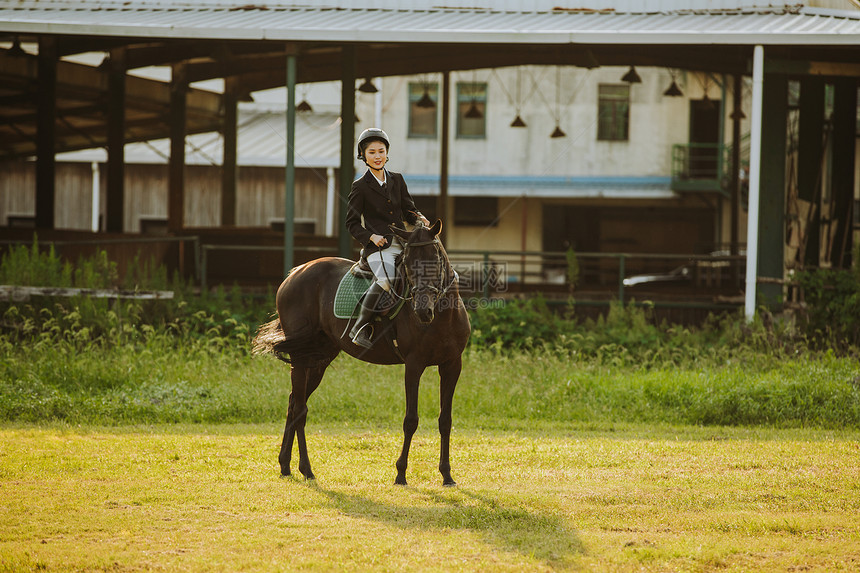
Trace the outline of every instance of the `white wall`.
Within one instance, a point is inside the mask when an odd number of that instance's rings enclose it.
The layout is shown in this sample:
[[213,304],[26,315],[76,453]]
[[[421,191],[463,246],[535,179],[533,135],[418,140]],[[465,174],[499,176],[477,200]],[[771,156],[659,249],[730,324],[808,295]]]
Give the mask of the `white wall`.
[[[627,67],[605,67],[591,70],[569,67],[561,69],[559,96],[556,95],[556,68],[529,66],[521,69],[523,99],[520,114],[527,124],[527,128],[513,128],[509,126],[516,114],[516,68],[451,73],[451,147],[449,153],[449,173],[461,175],[517,175],[585,177],[590,176],[668,176],[671,172],[671,145],[688,141],[688,98],[672,98],[661,95],[671,82],[669,71],[657,68],[638,68],[643,83],[631,85],[630,141],[610,142],[597,140],[598,84],[618,84]],[[408,83],[425,79],[417,77],[375,79],[383,93],[383,127],[392,139],[390,168],[408,174],[434,174],[439,172],[439,139],[411,139],[407,137],[408,117]],[[487,138],[477,140],[456,138],[455,100],[457,82],[488,82]],[[372,99],[359,95],[356,112],[361,120],[356,132],[370,126],[373,119]],[[566,137],[553,139],[549,137],[556,126],[556,113]],[[701,86],[688,80],[689,90],[696,97],[701,97]],[[710,97],[720,99],[719,89],[714,86]],[[441,76],[437,74],[427,79],[441,84]],[[683,77],[678,77],[683,89],[687,92]]]

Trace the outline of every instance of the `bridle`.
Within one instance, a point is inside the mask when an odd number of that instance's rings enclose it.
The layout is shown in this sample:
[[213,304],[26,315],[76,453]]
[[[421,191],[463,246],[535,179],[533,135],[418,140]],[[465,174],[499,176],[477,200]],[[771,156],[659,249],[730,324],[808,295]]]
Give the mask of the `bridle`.
[[[423,291],[429,291],[432,295],[434,302],[434,306],[443,298],[448,291],[458,280],[458,275],[443,254],[441,242],[437,236],[430,240],[414,242],[406,242],[403,246],[402,258],[399,265],[402,269],[401,275],[409,286],[407,296],[401,298],[408,300],[414,299],[416,295]],[[438,286],[428,281],[423,284],[418,284],[412,274],[412,270],[407,262],[409,248],[419,247],[433,245],[436,252],[436,267],[439,271]],[[449,273],[452,278],[445,284]]]

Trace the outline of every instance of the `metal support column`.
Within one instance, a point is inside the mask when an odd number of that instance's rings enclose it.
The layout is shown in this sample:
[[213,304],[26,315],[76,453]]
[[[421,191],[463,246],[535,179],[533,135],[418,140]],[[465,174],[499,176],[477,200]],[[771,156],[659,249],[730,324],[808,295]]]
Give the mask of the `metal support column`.
[[112,49],[108,61],[108,80],[107,173],[106,213],[105,228],[106,232],[122,233],[124,229],[124,177],[125,159],[124,155],[125,135],[126,64],[126,47]]
[[168,206],[168,228],[170,232],[180,231],[184,226],[184,189],[186,118],[186,95],[188,86],[186,68],[185,64],[177,64],[173,66],[170,87],[170,148],[169,171]]
[[53,229],[55,225],[55,183],[56,165],[55,156],[56,134],[56,119],[57,115],[56,104],[57,66],[59,57],[57,39],[52,37],[40,37],[37,63],[38,83],[37,106],[36,184],[35,226],[41,229]]
[[287,275],[294,265],[294,254],[295,242],[294,235],[295,201],[295,117],[296,110],[295,94],[297,67],[296,54],[288,53],[286,63],[287,108],[286,113],[286,157],[284,207],[284,246],[283,275]]
[[342,83],[341,130],[341,154],[339,196],[338,255],[345,258],[352,258],[352,238],[345,226],[347,212],[348,198],[355,175],[354,163],[355,159],[355,67],[355,48],[350,45],[344,45],[342,49]]
[[[741,153],[741,119],[743,114],[742,103],[743,77],[736,73],[733,77],[733,108],[731,116],[732,120],[731,190],[730,207],[730,254],[734,257],[739,255],[739,222]],[[739,266],[733,262],[731,268],[731,278],[733,286],[738,286],[740,282]]]
[[825,94],[825,80],[818,76],[810,76],[802,79],[800,84],[798,140],[798,198],[809,204],[809,212],[806,219],[802,250],[799,255],[804,267],[818,267],[820,263],[820,248],[821,187],[823,172],[823,145]]
[[841,78],[834,81],[833,144],[831,191],[833,208],[831,214],[835,228],[832,246],[830,250],[830,261],[832,268],[851,268],[853,215],[857,98],[857,78]]
[[226,78],[223,98],[224,113],[223,136],[223,143],[221,193],[221,225],[225,227],[234,226],[236,222],[236,200],[238,175],[237,156],[238,136],[237,132],[238,116],[238,83],[236,77]]
[[764,79],[763,75],[764,63],[764,46],[758,45],[754,47],[753,60],[750,147],[749,205],[748,209],[745,305],[745,315],[748,320],[752,320],[755,315],[758,253],[759,212],[760,181],[761,175],[762,124],[762,95]]
[[443,72],[442,91],[440,100],[441,104],[441,133],[440,174],[440,194],[437,201],[437,217],[443,221],[443,225],[440,237],[444,245],[447,239],[447,230],[449,223],[447,219],[449,166],[450,125],[450,71]]
[[[759,276],[780,280],[784,279],[785,269],[786,171],[788,99],[788,80],[786,75],[766,75],[763,90],[763,105],[767,112],[762,119],[762,133],[759,240],[758,251],[759,262],[758,266]],[[759,284],[759,297],[762,304],[773,307],[783,302],[783,285],[777,281]]]

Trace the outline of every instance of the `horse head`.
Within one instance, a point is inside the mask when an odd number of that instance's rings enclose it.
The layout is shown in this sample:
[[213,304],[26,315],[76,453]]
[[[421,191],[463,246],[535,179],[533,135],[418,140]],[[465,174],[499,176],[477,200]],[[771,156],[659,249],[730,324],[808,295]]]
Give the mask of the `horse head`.
[[450,286],[448,261],[438,236],[441,230],[442,222],[438,220],[430,227],[419,224],[410,232],[391,226],[391,230],[400,238],[404,245],[402,266],[405,280],[409,283],[413,308],[420,322],[427,324],[433,321],[436,305]]

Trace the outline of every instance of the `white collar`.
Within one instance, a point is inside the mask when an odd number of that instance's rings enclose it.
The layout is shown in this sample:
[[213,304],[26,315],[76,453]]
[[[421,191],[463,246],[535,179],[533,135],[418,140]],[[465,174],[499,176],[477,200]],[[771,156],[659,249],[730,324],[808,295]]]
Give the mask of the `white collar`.
[[383,174],[385,178],[386,179],[380,180],[380,179],[376,177],[372,170],[368,169],[368,171],[372,176],[378,182],[380,186],[383,186],[387,181],[387,172],[383,169]]

